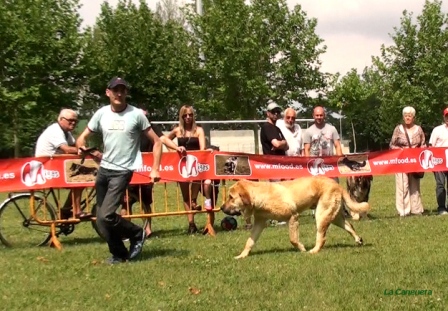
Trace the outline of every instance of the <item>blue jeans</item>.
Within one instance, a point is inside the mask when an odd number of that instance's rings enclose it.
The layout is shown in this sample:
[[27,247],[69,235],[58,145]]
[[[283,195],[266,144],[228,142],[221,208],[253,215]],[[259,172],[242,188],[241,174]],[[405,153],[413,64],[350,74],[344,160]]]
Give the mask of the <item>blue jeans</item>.
[[444,172],[440,172],[434,172],[435,179],[436,183],[436,198],[438,206],[438,212],[442,212],[447,210],[446,207],[446,200],[447,194],[446,187],[448,175],[448,171]]
[[133,171],[121,171],[111,170],[100,167],[98,171],[95,184],[97,195],[97,226],[104,236],[109,247],[109,250],[112,255],[120,258],[127,259],[129,254],[127,249],[124,244],[122,238],[128,238],[134,240],[140,238],[143,231],[141,227],[123,218],[117,213],[117,209],[120,205],[133,175]]

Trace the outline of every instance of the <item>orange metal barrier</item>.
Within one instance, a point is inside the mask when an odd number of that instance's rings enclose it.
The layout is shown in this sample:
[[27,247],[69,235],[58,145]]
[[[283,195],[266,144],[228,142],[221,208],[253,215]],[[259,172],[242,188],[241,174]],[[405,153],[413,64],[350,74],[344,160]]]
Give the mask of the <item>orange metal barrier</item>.
[[[8,199],[2,203],[0,208],[12,210],[19,210],[13,215],[22,215],[17,219],[0,219],[1,223],[13,226],[23,226],[27,228],[37,228],[45,233],[38,236],[33,244],[44,245],[48,244],[60,250],[63,246],[57,237],[62,234],[69,235],[82,220],[75,218],[75,214],[71,204],[74,200],[74,193],[68,189],[55,189],[51,188],[40,191],[32,191],[24,193],[10,193]],[[215,236],[215,231],[213,227],[215,218],[215,213],[221,210],[215,207],[212,211],[200,210],[192,210],[188,211],[184,209],[180,188],[177,183],[171,183],[155,183],[152,189],[152,197],[151,212],[146,212],[143,203],[142,185],[134,185],[139,188],[137,197],[127,189],[125,204],[117,208],[124,210],[122,217],[129,219],[139,218],[144,219],[159,217],[177,216],[206,213],[207,217],[203,234]],[[95,213],[96,205],[96,193],[94,188],[86,188],[83,192],[81,207],[82,211]],[[225,200],[227,190],[226,184],[223,179],[220,183],[218,196]],[[14,242],[10,241],[3,231],[0,236],[3,243],[7,246],[14,246]],[[198,197],[202,199],[197,203],[203,207],[205,198],[202,194],[201,188]],[[218,202],[215,192],[212,190],[212,201]],[[172,200],[174,196],[175,191],[176,200],[174,204],[169,204],[169,199]],[[134,206],[130,206],[129,201],[135,202]],[[95,216],[88,220],[95,222]],[[0,218],[5,218],[5,215],[0,215]],[[70,193],[64,196],[64,192]],[[14,238],[20,238],[16,234]]]

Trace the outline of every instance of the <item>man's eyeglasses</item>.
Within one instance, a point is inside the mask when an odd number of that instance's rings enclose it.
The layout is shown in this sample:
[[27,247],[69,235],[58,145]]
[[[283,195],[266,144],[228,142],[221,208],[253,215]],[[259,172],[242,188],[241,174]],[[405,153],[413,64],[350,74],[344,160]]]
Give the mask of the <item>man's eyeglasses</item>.
[[281,114],[281,110],[271,110],[270,113],[275,114]]
[[61,117],[70,123],[77,123],[78,121],[78,119],[70,119],[63,117]]
[[188,115],[188,117],[193,118],[193,113],[189,113],[185,114],[181,117],[186,118]]
[[297,118],[290,116],[286,116],[285,119],[288,120],[294,120]]

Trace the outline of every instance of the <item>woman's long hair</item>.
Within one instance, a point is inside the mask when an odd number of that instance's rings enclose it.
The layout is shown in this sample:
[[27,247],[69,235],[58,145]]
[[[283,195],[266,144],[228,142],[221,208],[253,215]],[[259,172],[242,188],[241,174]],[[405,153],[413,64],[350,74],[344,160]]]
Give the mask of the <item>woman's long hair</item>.
[[179,124],[180,132],[183,138],[185,135],[185,126],[184,115],[188,113],[194,114],[193,115],[192,120],[191,127],[190,131],[192,136],[196,133],[197,126],[196,124],[194,112],[193,107],[189,105],[185,105],[181,107],[179,111]]

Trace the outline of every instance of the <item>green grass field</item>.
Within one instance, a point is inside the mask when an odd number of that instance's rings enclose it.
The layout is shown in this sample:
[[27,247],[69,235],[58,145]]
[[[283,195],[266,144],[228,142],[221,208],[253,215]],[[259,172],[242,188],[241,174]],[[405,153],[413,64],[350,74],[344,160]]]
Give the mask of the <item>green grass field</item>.
[[[330,227],[326,245],[318,255],[296,252],[290,245],[286,226],[270,227],[265,230],[250,256],[240,261],[232,259],[242,250],[249,233],[243,229],[225,233],[218,228],[224,214],[217,214],[216,237],[199,235],[186,236],[187,223],[186,216],[153,219],[153,226],[156,236],[145,243],[142,261],[112,266],[102,263],[109,255],[106,244],[96,235],[89,223],[81,223],[71,235],[60,238],[64,248],[60,251],[47,247],[1,248],[0,263],[0,304],[3,310],[196,310],[444,310],[448,302],[448,270],[446,245],[448,216],[437,216],[433,174],[427,174],[422,181],[422,192],[425,209],[432,212],[426,216],[417,216],[401,219],[396,215],[393,176],[375,176],[371,193],[372,219],[353,223],[357,232],[364,238],[365,246],[357,247],[349,234],[336,227]],[[301,217],[300,229],[301,240],[309,250],[313,247],[315,239],[315,224],[309,212]],[[398,295],[404,290],[426,290],[427,295]],[[205,215],[198,215],[197,226],[205,225]],[[170,198],[169,204],[177,205],[175,195]],[[238,218],[239,228],[244,227],[244,220]]]

